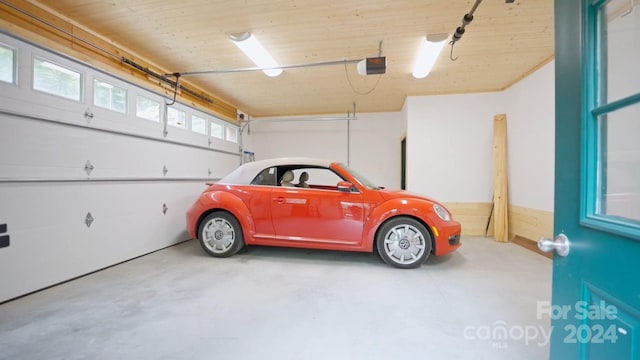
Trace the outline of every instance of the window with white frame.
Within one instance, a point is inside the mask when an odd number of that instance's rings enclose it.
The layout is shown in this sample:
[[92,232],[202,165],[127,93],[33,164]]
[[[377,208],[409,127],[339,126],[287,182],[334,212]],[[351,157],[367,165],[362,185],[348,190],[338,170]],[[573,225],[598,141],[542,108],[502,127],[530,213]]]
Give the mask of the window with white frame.
[[44,59],[34,58],[33,65],[33,89],[72,100],[81,101],[81,79],[82,75],[78,72]]
[[224,129],[223,125],[212,121],[210,124],[210,133],[212,137],[220,139],[224,139],[224,135],[223,130]]
[[11,83],[16,83],[15,70],[15,60],[16,56],[15,54],[15,50],[0,43],[0,81]]
[[175,109],[177,108],[168,107],[167,110],[167,124],[171,126],[182,128],[186,128],[186,112],[181,110]]
[[237,143],[238,141],[238,130],[236,127],[230,126],[226,126],[226,140],[232,142]]
[[194,132],[199,133],[205,135],[207,135],[207,120],[203,118],[196,116],[197,115],[192,115],[191,120],[191,130]]
[[126,113],[127,105],[127,92],[126,90],[115,86],[103,81],[95,79],[94,82],[94,105],[104,108],[122,113]]
[[138,95],[136,101],[136,116],[145,119],[157,122],[161,121],[160,120],[160,103],[142,96]]

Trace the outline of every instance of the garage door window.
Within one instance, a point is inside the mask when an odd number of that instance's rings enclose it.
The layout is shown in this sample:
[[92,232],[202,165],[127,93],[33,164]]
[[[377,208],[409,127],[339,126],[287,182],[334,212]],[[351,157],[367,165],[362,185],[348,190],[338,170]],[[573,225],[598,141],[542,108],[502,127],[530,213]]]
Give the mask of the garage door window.
[[168,125],[181,128],[185,128],[186,126],[186,113],[183,111],[173,108],[167,108],[167,113]]
[[210,127],[211,132],[211,136],[219,139],[223,139],[223,125],[213,122],[211,122]]
[[35,58],[33,65],[33,89],[72,100],[81,101],[81,74],[66,67],[59,65],[47,60]]
[[191,122],[191,130],[194,132],[199,133],[205,135],[207,134],[207,120],[203,118],[196,116],[197,115],[192,115]]
[[238,141],[238,129],[234,127],[228,126],[226,128],[226,140],[232,142],[237,143]]
[[136,105],[136,116],[145,119],[153,121],[159,122],[160,118],[160,103],[142,96],[137,96]]
[[0,43],[0,81],[11,83],[15,83],[15,50],[4,45]]
[[94,105],[104,108],[122,113],[126,113],[127,103],[127,92],[126,90],[115,86],[103,81],[98,80],[94,80]]

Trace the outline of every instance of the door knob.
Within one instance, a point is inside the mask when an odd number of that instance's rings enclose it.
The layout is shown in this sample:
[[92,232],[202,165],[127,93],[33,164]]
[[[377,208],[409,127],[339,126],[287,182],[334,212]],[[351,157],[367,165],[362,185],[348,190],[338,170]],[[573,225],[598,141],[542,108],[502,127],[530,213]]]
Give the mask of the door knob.
[[570,243],[566,235],[562,234],[557,235],[554,240],[543,238],[538,241],[538,247],[541,251],[546,252],[550,252],[555,250],[558,255],[563,257],[569,254],[570,247]]

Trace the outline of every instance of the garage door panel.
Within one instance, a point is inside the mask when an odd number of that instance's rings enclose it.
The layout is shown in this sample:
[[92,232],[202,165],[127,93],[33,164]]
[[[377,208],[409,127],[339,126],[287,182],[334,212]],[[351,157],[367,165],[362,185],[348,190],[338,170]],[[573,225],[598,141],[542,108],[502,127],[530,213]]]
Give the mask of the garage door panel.
[[[221,178],[236,168],[240,162],[238,144],[191,131],[188,126],[183,129],[166,126],[158,119],[148,120],[138,116],[136,99],[139,95],[158,103],[158,108],[164,110],[164,97],[120,80],[99,70],[24,42],[5,34],[0,34],[0,40],[17,50],[17,83],[0,83],[0,213],[0,302],[157,250],[188,238],[185,228],[185,211],[205,188],[205,182]],[[37,57],[82,74],[84,92],[78,101],[34,90],[31,83],[33,60]],[[94,106],[93,95],[94,78],[127,90],[128,97],[127,112],[119,112]],[[191,115],[203,116],[209,123],[223,123],[220,119],[184,104],[175,104],[187,112],[187,121]],[[89,212],[93,220],[89,226],[84,222]]]
[[27,120],[13,116],[0,115],[0,177],[7,178],[24,177],[22,178],[63,177],[78,177],[87,176],[83,169],[86,161],[87,144],[81,131],[56,124]]
[[[205,186],[200,182],[150,183],[131,183],[125,184],[96,182],[91,183],[25,184],[9,184],[0,188],[0,197],[3,201],[0,207],[0,221],[6,224],[11,241],[9,247],[0,249],[0,274],[7,274],[0,278],[0,302],[5,300],[121,262],[190,238],[185,229],[184,214]],[[89,227],[85,222],[85,216],[89,211],[94,220]],[[167,210],[163,213],[163,204]]]
[[[2,130],[0,134],[0,177],[7,178],[52,179],[98,177],[189,177],[204,178],[209,177],[208,171],[211,170],[214,177],[222,177],[239,165],[239,156],[200,148],[97,131],[90,129],[75,128],[49,122],[24,119],[5,115],[2,119]],[[88,160],[94,168],[88,176],[85,169]],[[163,175],[165,165],[168,171]]]

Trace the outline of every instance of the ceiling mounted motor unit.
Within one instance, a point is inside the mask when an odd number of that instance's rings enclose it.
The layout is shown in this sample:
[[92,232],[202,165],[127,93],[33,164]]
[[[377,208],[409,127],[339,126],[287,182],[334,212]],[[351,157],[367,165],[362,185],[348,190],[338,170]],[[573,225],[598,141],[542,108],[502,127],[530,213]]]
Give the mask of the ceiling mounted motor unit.
[[366,75],[385,74],[386,70],[386,57],[374,57],[370,58],[367,58],[357,63],[357,70],[358,74],[362,75]]

